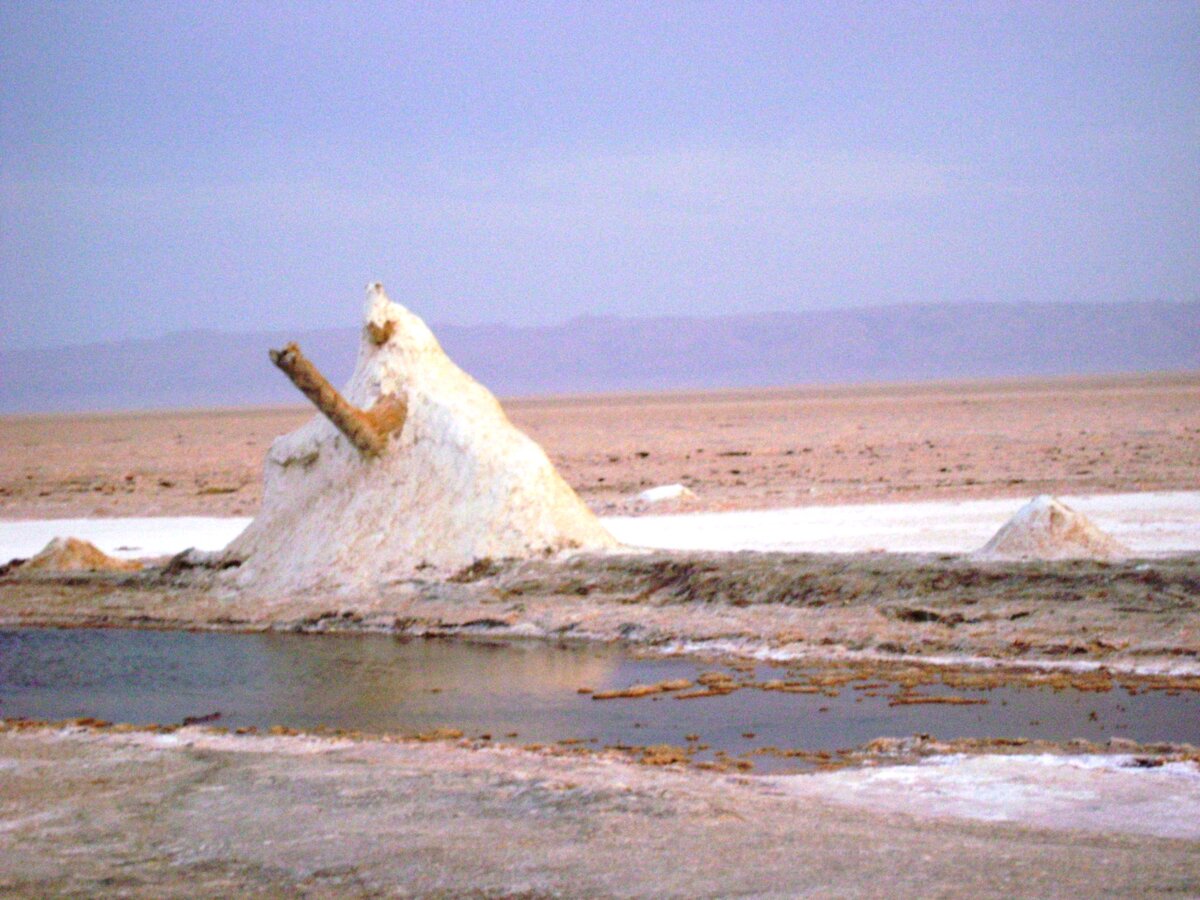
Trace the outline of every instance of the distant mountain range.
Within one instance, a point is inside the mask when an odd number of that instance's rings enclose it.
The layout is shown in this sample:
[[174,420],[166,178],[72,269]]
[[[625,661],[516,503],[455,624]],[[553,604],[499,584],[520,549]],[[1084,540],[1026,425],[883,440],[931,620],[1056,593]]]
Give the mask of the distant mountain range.
[[[1149,302],[1116,304],[941,304],[738,315],[724,317],[578,318],[552,327],[435,326],[434,331],[453,360],[501,396],[646,390],[928,380],[932,379],[1200,370],[1200,303]],[[289,404],[301,402],[296,390],[267,360],[267,350],[293,340],[339,385],[349,376],[359,343],[355,328],[286,333],[232,333],[192,331],[151,339],[34,350],[0,351],[0,413]]]

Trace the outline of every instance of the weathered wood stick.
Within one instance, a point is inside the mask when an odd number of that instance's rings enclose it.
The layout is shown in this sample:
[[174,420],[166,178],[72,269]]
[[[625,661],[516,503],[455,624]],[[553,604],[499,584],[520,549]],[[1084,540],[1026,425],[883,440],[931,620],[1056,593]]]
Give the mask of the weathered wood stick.
[[407,413],[407,405],[401,397],[382,397],[367,413],[349,403],[302,353],[296,343],[290,343],[281,350],[270,350],[271,361],[286,374],[293,383],[338,429],[365,456],[378,456],[386,447],[388,436],[402,427]]

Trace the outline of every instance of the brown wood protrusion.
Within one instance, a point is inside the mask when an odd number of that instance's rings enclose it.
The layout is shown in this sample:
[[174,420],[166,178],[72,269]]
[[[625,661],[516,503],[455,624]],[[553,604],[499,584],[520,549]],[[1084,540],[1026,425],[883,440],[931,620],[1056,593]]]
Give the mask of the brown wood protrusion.
[[401,429],[407,417],[407,404],[404,398],[396,395],[388,395],[379,398],[372,407],[363,413],[379,434],[386,436]]
[[370,410],[365,412],[349,403],[302,353],[296,343],[290,343],[281,350],[270,350],[271,361],[286,374],[293,383],[338,429],[365,456],[372,457],[380,455],[386,447],[389,435],[402,427],[407,416],[407,405],[403,398],[395,396],[382,397]]
[[395,331],[396,324],[394,320],[389,319],[381,326],[372,321],[368,321],[365,327],[369,337],[373,344],[380,346],[387,342],[392,336]]

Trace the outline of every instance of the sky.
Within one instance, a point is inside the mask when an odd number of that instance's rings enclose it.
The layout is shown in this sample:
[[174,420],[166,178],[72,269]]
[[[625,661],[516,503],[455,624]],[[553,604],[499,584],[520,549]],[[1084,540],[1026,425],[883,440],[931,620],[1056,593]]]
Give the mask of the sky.
[[353,325],[368,281],[383,280],[391,296],[433,322],[540,324],[586,315],[698,315],[931,302],[1200,300],[1200,2],[714,3],[45,2],[0,3],[0,348],[159,336],[184,329],[277,330]]

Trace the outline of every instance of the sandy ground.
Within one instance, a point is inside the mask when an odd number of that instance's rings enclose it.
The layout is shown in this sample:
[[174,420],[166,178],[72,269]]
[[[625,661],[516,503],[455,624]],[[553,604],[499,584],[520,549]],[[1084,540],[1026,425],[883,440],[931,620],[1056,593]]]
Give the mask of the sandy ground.
[[21,895],[222,896],[325,896],[616,897],[840,896],[947,897],[1193,896],[1200,892],[1200,772],[1191,763],[1139,769],[1128,759],[1006,757],[763,779],[637,766],[612,758],[369,740],[217,736],[190,729],[168,735],[39,729],[0,732],[0,889]]
[[[649,486],[683,482],[698,498],[675,508],[691,511],[898,501],[1196,489],[1200,484],[1200,374],[1079,379],[607,396],[506,402],[511,418],[544,446],[564,476],[598,513],[641,513],[648,509],[629,499]],[[308,419],[305,409],[2,418],[0,422],[0,519],[181,515],[252,516],[260,499],[260,466],[269,441]]]

